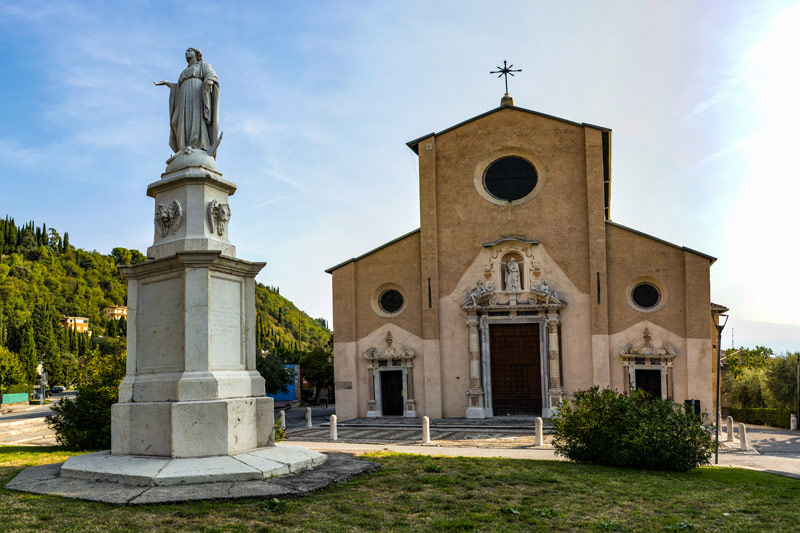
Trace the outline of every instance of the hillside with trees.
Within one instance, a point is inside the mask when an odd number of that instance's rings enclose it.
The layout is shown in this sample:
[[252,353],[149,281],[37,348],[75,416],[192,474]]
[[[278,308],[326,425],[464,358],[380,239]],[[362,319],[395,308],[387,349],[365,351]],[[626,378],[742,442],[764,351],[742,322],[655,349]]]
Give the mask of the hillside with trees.
[[[26,382],[30,384],[36,378],[36,364],[43,360],[52,385],[75,382],[79,358],[95,353],[124,353],[127,325],[125,320],[106,319],[102,313],[105,306],[125,306],[127,298],[127,284],[117,270],[117,264],[134,264],[147,260],[141,252],[123,247],[114,248],[109,255],[83,250],[70,245],[68,233],[31,222],[18,226],[13,218],[7,217],[0,221],[0,345],[17,356]],[[279,294],[279,289],[258,283],[256,289],[256,335],[258,348],[288,355],[319,349],[327,350],[331,341],[331,334],[324,319],[313,319]],[[81,334],[63,328],[61,319],[66,316],[88,318],[89,332]]]

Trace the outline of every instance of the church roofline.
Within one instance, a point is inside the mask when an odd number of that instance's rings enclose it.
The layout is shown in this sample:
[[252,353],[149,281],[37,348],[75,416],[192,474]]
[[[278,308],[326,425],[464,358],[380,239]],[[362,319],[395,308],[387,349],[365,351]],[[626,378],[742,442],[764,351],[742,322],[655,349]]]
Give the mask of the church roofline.
[[416,233],[420,232],[420,227],[408,233],[396,238],[381,245],[359,256],[347,260],[325,270],[325,273],[333,274],[332,272],[352,262],[354,262],[366,257],[378,251],[404,239]]
[[712,265],[717,259],[717,258],[693,249],[683,246],[678,245],[638,230],[607,220],[606,219],[606,224],[612,225],[639,235],[662,243],[674,248],[689,252],[707,259],[708,259]]
[[587,123],[580,123],[540,112],[524,108],[511,105],[506,105],[495,108],[454,125],[438,132],[433,132],[417,138],[406,143],[409,148],[418,154],[418,144],[423,140],[432,136],[439,136],[450,131],[458,128],[469,123],[504,109],[512,109],[563,122],[581,127],[589,127],[604,131],[610,131],[612,129]]

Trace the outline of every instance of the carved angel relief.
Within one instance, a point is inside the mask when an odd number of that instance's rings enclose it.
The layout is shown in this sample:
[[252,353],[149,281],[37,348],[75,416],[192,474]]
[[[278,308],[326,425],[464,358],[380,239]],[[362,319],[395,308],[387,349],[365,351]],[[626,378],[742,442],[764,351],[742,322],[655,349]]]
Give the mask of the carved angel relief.
[[161,236],[165,237],[171,229],[173,233],[176,233],[181,223],[183,216],[183,210],[181,205],[177,200],[173,200],[172,204],[165,205],[159,203],[156,208],[154,221],[159,230]]
[[469,289],[461,306],[470,306],[475,307],[481,304],[488,302],[494,294],[494,285],[490,282],[485,283],[481,280],[477,280],[475,288]]
[[217,232],[221,237],[224,233],[226,223],[231,219],[231,211],[229,205],[220,203],[216,200],[212,200],[208,205],[207,210],[207,217],[211,233]]

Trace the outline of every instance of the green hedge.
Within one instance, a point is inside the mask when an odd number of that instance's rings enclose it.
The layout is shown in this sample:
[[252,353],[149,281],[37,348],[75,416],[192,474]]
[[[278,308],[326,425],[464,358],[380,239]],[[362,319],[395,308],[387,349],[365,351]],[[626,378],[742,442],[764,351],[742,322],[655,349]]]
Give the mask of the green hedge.
[[746,408],[728,407],[728,414],[733,417],[736,422],[775,427],[789,429],[792,410],[788,409],[766,408]]

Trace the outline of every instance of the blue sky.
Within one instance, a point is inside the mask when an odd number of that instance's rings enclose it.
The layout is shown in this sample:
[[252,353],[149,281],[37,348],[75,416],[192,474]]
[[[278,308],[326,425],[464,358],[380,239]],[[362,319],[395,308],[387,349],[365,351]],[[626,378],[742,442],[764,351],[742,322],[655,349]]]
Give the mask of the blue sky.
[[144,195],[147,184],[158,179],[168,156],[167,90],[150,82],[178,79],[187,46],[199,47],[220,78],[223,142],[218,153],[218,170],[240,187],[233,197],[230,235],[240,258],[269,262],[258,280],[274,286],[313,316],[331,317],[330,277],[322,270],[419,227],[416,161],[404,142],[497,107],[503,82],[487,74],[505,59],[524,70],[509,82],[516,105],[577,121],[612,128],[612,220],[720,258],[712,268],[712,299],[732,308],[723,346],[729,346],[732,328],[737,345],[767,344],[779,351],[800,350],[800,290],[794,280],[800,253],[796,241],[800,173],[796,168],[800,39],[800,3],[784,1],[703,1],[423,2],[412,0],[392,2],[8,2],[0,0],[0,54],[3,58],[0,106],[0,174],[3,180],[0,213],[69,231],[72,244],[106,253],[118,245],[144,250],[153,242],[152,200]]

